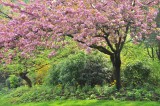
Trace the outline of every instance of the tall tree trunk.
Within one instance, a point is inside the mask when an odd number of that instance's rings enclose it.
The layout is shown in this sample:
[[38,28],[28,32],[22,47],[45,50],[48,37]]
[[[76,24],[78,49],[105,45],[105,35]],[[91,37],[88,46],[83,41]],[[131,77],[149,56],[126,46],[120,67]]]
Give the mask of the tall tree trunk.
[[114,54],[110,56],[112,62],[113,68],[113,79],[116,80],[116,87],[118,91],[120,90],[121,86],[121,82],[120,71],[121,63],[120,52],[117,53],[116,51]]
[[27,73],[28,72],[23,72],[19,74],[21,78],[25,80],[28,86],[28,87],[32,87],[32,83],[30,79],[28,78]]

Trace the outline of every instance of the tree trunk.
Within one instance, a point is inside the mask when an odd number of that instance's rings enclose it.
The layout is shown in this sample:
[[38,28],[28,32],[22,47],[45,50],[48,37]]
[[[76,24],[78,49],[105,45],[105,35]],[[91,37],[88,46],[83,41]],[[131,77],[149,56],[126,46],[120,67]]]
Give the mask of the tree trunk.
[[21,78],[25,80],[27,83],[28,87],[32,88],[30,87],[32,87],[32,83],[30,79],[26,76],[27,74],[27,72],[23,72],[19,74]]
[[121,64],[120,51],[118,54],[117,52],[115,53],[114,54],[110,56],[112,62],[113,68],[113,79],[116,80],[116,87],[118,91],[119,91],[121,87],[121,83],[120,70]]

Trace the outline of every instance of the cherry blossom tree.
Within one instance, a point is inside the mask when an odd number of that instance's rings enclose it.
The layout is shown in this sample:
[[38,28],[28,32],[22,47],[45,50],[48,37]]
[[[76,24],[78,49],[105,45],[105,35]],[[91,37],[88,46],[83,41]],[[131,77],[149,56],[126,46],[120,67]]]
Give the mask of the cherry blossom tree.
[[[78,42],[82,46],[88,50],[95,49],[105,54],[110,56],[111,61],[113,65],[113,77],[116,81],[116,88],[119,90],[121,87],[120,72],[121,64],[121,60],[120,55],[128,35],[132,37],[134,43],[143,38],[148,38],[154,30],[155,33],[156,24],[155,19],[158,11],[156,8],[159,4],[159,0],[31,0],[27,3],[17,0],[17,3],[2,2],[4,6],[8,6],[12,8],[11,12],[8,16],[12,16],[12,19],[6,20],[1,20],[0,29],[0,38],[1,58],[5,58],[5,52],[7,52],[11,49],[18,50],[22,56],[27,57],[31,56],[34,51],[39,46],[43,46],[51,48],[58,48],[66,44],[65,38],[69,37]],[[11,55],[5,59],[9,61],[17,53],[14,52],[9,54]],[[52,55],[56,54],[54,50],[51,54]]]

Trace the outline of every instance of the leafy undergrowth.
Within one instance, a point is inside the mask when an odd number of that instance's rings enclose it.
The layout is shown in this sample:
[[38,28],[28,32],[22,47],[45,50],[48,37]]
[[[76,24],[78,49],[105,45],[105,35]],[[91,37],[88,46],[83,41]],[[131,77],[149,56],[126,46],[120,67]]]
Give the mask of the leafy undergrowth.
[[5,95],[0,99],[4,98],[3,99],[3,101],[7,100],[9,103],[18,104],[25,103],[42,102],[51,101],[56,100],[54,101],[61,100],[94,100],[92,99],[99,100],[105,100],[124,101],[159,101],[160,103],[160,89],[157,88],[153,89],[142,88],[132,89],[121,89],[120,92],[117,92],[114,85],[112,86],[106,86],[108,85],[103,86],[99,86],[97,85],[93,88],[92,88],[89,86],[84,86],[83,88],[79,87],[76,88],[72,86],[68,86],[62,87],[62,85],[59,85],[52,87],[41,85],[43,86],[35,86],[31,88],[25,87],[21,87],[14,89],[6,89],[6,91],[1,95]]
[[[59,100],[61,99],[57,100],[46,101],[40,102],[33,102],[27,103],[29,102],[23,103],[14,103],[14,104],[10,102],[9,98],[6,97],[9,97],[4,94],[0,94],[0,106],[160,106],[160,102],[148,101],[128,101],[112,100],[98,100],[94,99],[90,100]],[[17,98],[15,98],[13,96],[12,100]]]

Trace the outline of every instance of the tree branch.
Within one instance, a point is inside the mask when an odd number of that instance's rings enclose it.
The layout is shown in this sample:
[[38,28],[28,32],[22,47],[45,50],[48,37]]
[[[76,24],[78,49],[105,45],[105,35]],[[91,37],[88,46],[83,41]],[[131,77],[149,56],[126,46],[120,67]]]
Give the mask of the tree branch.
[[103,53],[110,55],[114,54],[113,53],[102,46],[92,45],[90,46],[88,47],[90,47],[98,50]]
[[119,37],[119,39],[118,43],[115,44],[116,50],[119,50],[120,44],[121,44],[122,36],[120,36],[120,33],[118,29],[117,31],[116,31]]
[[113,47],[111,43],[108,38],[109,37],[109,33],[107,33],[103,30],[101,28],[102,32],[107,36],[104,36],[105,39],[108,45],[113,52],[117,51],[113,48]]
[[[106,47],[95,45],[94,44],[89,46],[88,47],[99,50],[101,52],[105,54],[112,55],[113,53],[105,48]],[[75,40],[78,42],[82,43],[83,44],[87,44],[84,42],[79,40]],[[74,37],[71,35],[64,35],[69,37],[72,38]]]
[[121,44],[120,42],[120,45],[119,51],[120,53],[124,45],[128,34],[129,28],[131,23],[129,21],[126,27],[125,36],[124,35],[124,40]]
[[0,10],[0,13],[4,15],[5,18],[12,19],[12,17],[5,13]]
[[[153,53],[151,55],[149,49],[147,46],[147,52],[149,56],[149,57],[153,59],[154,58]],[[152,49],[151,48],[151,50],[152,50]]]

